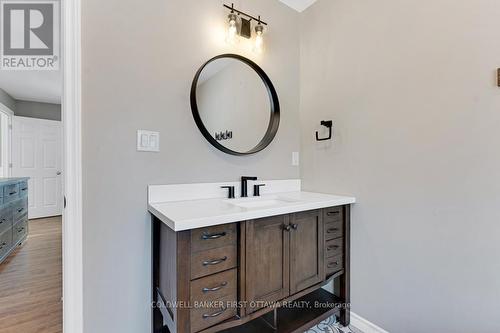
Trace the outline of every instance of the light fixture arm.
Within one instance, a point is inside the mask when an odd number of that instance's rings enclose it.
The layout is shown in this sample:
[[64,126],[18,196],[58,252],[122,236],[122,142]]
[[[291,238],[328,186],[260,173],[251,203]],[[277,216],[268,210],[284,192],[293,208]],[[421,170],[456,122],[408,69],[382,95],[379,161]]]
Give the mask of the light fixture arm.
[[251,20],[254,20],[264,25],[268,25],[268,24],[260,19],[260,16],[257,18],[244,12],[238,10],[234,8],[234,4],[231,4],[231,6],[224,4],[223,6],[228,9],[231,10],[231,14],[232,13],[236,12],[237,14],[245,16]]

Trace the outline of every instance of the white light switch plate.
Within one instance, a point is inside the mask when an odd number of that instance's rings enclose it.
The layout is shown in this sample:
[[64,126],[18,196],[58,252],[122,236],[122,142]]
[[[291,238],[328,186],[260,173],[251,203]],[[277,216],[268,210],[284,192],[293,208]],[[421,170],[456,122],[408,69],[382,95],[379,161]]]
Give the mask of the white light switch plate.
[[144,130],[138,130],[137,133],[137,150],[139,151],[152,152],[158,152],[160,151],[159,146],[160,140],[160,136],[159,132],[150,131]]
[[292,152],[292,166],[299,166],[300,162],[299,152]]

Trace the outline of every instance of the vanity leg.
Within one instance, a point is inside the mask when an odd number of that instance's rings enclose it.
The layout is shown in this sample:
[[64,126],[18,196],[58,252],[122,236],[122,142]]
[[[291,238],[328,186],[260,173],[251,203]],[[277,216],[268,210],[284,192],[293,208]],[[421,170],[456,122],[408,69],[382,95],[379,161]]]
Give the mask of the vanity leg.
[[160,311],[158,307],[158,302],[156,289],[159,284],[159,249],[160,227],[159,221],[156,218],[152,217],[151,232],[151,266],[152,272],[151,290],[152,296],[151,298],[152,302],[151,306],[152,316],[152,333],[159,333],[163,332],[163,318]]
[[348,326],[350,323],[350,257],[350,205],[346,205],[344,212],[345,219],[344,220],[344,231],[345,235],[344,240],[344,274],[340,278],[340,296],[344,301],[345,305],[340,314],[340,323],[344,326]]

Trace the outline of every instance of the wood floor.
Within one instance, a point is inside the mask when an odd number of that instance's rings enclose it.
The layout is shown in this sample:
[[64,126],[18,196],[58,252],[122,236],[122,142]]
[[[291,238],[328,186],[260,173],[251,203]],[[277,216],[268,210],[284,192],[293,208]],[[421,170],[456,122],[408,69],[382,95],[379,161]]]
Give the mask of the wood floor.
[[5,262],[0,265],[0,333],[57,333],[62,332],[62,239],[61,217],[33,220],[29,221],[29,236],[26,242],[7,258]]

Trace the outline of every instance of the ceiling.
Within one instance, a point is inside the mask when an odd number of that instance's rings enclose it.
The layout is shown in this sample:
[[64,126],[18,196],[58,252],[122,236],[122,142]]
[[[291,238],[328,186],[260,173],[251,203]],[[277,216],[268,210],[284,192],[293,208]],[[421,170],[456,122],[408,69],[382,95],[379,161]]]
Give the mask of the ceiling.
[[61,71],[18,71],[0,70],[0,88],[7,92],[12,97],[17,100],[22,100],[61,104],[62,88],[62,80]]
[[317,0],[278,0],[284,3],[290,7],[298,11],[298,12],[302,12],[303,11],[313,4]]

